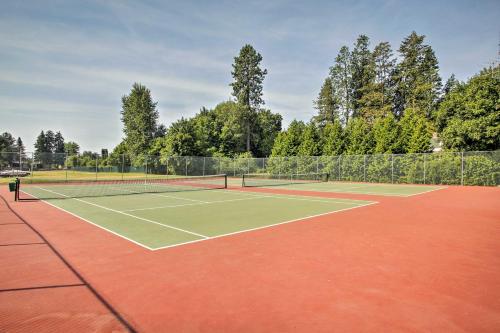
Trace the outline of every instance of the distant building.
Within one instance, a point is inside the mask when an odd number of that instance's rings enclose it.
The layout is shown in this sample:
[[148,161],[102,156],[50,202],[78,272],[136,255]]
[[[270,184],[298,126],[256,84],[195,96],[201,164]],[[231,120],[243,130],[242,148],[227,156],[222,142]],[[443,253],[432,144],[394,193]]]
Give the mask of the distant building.
[[436,132],[434,132],[431,139],[431,143],[432,151],[435,152],[441,152],[443,143],[442,142],[439,138]]

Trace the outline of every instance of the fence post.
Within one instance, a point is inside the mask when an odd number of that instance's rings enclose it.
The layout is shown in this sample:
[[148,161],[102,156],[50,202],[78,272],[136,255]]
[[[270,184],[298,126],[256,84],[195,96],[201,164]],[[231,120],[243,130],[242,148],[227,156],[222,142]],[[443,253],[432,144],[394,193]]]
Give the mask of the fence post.
[[148,171],[148,155],[146,155],[145,162],[145,179],[147,183]]
[[366,155],[364,155],[364,182],[366,182]]
[[168,175],[169,171],[168,168],[169,156],[167,156],[166,159],[166,179],[168,179]]
[[233,158],[233,175],[235,178],[236,174],[236,160],[237,159]]
[[185,158],[185,175],[187,178],[188,172],[188,167],[187,156],[183,157]]
[[250,171],[250,158],[247,158],[247,172],[249,175]]
[[277,157],[279,162],[278,173],[278,179],[281,179],[281,163],[282,157]]
[[96,164],[95,175],[95,179],[97,182],[98,174],[98,155],[96,155],[96,159],[95,160]]
[[33,158],[31,158],[30,173],[31,183],[33,183],[33,165],[35,161],[34,153],[31,153],[31,157]]
[[426,158],[427,154],[425,152],[424,154],[424,184],[426,184]]
[[65,163],[64,161],[65,167],[65,174],[66,182],[68,182],[68,154],[66,151],[65,156]]
[[341,181],[341,155],[339,155],[338,160],[338,172],[339,170],[338,177],[339,181]]
[[463,187],[464,183],[464,153],[462,150],[461,155],[461,184]]
[[205,173],[205,171],[206,159],[205,161],[206,157],[203,157],[203,173],[202,173],[204,177]]
[[394,154],[391,154],[391,183],[394,183],[394,178],[393,180],[394,176]]
[[124,165],[125,163],[124,158],[124,154],[121,154],[121,158],[122,156],[121,161],[122,159],[121,163],[122,161],[121,166],[121,178],[123,182],[124,176]]

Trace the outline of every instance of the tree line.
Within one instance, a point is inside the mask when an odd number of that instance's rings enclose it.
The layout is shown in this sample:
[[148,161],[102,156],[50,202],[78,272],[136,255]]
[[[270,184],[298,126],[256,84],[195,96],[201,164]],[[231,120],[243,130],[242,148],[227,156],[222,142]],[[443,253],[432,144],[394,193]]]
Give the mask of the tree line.
[[[114,165],[127,154],[127,164],[142,164],[146,155],[173,156],[214,156],[241,157],[342,155],[397,153],[419,153],[432,151],[434,142],[442,142],[443,149],[451,151],[500,149],[500,66],[486,68],[465,82],[460,82],[452,75],[443,86],[439,71],[438,60],[431,46],[426,43],[425,36],[413,32],[400,43],[396,55],[389,42],[381,42],[371,48],[369,36],[360,35],[351,46],[341,46],[313,103],[316,113],[308,122],[293,120],[286,129],[282,129],[282,116],[263,106],[263,83],[268,71],[261,66],[262,56],[250,45],[243,46],[233,61],[231,73],[233,80],[230,84],[232,99],[220,102],[213,109],[202,107],[194,117],[178,119],[167,127],[159,123],[157,106],[148,87],[134,82],[130,93],[122,97],[121,119],[123,124],[123,141],[99,161],[103,165]],[[35,155],[40,157],[44,153],[68,153],[73,156],[79,153],[79,146],[73,142],[65,142],[60,132],[49,131],[40,133],[35,144]],[[87,164],[93,164],[97,153],[83,152]],[[13,140],[2,138],[3,142]]]
[[317,112],[308,122],[293,120],[286,130],[282,130],[282,116],[263,107],[263,82],[268,70],[261,67],[262,56],[250,45],[245,45],[234,59],[231,86],[233,99],[221,102],[212,109],[203,108],[193,117],[179,119],[167,128],[157,125],[158,113],[150,92],[145,86],[135,83],[130,94],[122,98],[122,116],[125,138],[112,154],[176,156],[308,156],[349,154],[416,153],[431,152],[436,141],[442,142],[444,150],[494,150],[500,148],[499,67],[486,68],[466,82],[460,82],[452,75],[443,86],[436,55],[432,47],[425,42],[425,36],[413,32],[400,43],[397,58],[388,42],[382,42],[371,48],[369,36],[360,35],[351,48],[342,45],[313,104]]

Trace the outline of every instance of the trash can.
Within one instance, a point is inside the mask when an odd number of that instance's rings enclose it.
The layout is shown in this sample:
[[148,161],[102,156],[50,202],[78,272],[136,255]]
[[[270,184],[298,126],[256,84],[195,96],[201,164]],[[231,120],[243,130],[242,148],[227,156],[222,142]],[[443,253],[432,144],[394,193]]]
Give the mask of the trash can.
[[15,192],[17,188],[17,183],[15,182],[10,182],[9,185],[9,191],[11,192]]

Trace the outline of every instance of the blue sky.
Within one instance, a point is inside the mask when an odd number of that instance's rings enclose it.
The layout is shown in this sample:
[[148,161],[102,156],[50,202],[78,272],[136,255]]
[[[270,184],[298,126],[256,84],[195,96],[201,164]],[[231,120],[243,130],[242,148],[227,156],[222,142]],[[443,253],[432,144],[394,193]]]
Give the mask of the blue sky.
[[23,138],[28,150],[32,150],[36,135],[43,129],[61,130],[66,139],[78,142],[83,149],[112,148],[120,142],[122,135],[120,118],[121,96],[128,93],[134,82],[140,82],[150,89],[160,112],[160,121],[167,125],[178,118],[192,116],[203,106],[212,108],[219,102],[230,98],[231,66],[233,58],[244,44],[251,43],[263,57],[263,66],[269,70],[264,85],[264,97],[267,107],[283,115],[285,126],[294,118],[308,121],[314,112],[312,103],[341,45],[351,45],[359,34],[368,34],[372,47],[381,41],[389,41],[396,52],[402,39],[413,31],[427,36],[426,41],[435,49],[444,81],[452,72],[463,81],[496,59],[500,34],[500,1],[278,1],[2,1],[0,16],[0,132],[8,131]]

